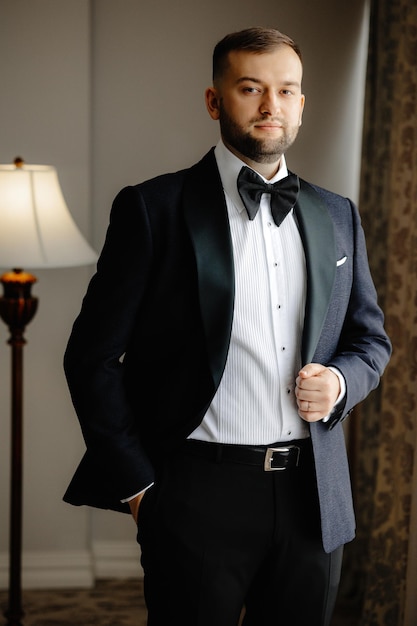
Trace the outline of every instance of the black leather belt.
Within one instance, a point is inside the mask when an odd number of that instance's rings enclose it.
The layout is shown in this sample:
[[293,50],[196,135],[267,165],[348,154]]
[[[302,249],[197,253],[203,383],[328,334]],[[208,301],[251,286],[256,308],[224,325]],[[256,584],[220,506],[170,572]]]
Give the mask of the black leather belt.
[[311,445],[309,437],[309,439],[297,440],[286,443],[271,444],[270,446],[253,446],[215,443],[191,439],[187,440],[184,447],[184,452],[200,457],[217,462],[230,462],[261,467],[266,471],[278,471],[298,467],[302,457],[308,449],[311,450]]

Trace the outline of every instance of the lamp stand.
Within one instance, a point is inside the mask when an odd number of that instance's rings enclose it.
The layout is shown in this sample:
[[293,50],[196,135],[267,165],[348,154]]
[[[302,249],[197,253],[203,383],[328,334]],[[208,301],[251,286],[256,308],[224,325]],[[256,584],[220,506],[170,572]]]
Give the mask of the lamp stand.
[[0,299],[0,316],[9,328],[10,336],[8,343],[11,347],[11,462],[10,495],[9,579],[9,605],[4,614],[7,620],[7,626],[23,626],[22,619],[24,615],[21,599],[21,566],[22,544],[22,496],[23,424],[23,348],[26,342],[24,335],[25,328],[35,315],[38,302],[37,298],[31,296],[31,286],[37,280],[34,276],[20,270],[14,270],[3,275],[0,280],[3,285],[4,295]]

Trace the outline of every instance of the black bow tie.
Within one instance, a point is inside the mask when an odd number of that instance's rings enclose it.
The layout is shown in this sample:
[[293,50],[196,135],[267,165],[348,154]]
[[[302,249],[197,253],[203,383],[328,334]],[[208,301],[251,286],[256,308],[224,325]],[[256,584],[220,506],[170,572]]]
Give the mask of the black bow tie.
[[267,193],[271,194],[271,211],[276,224],[278,227],[296,203],[299,191],[299,180],[297,175],[291,174],[273,184],[265,183],[262,178],[249,168],[244,166],[239,173],[237,181],[238,191],[247,211],[250,220],[254,219],[258,211],[261,197],[263,193]]

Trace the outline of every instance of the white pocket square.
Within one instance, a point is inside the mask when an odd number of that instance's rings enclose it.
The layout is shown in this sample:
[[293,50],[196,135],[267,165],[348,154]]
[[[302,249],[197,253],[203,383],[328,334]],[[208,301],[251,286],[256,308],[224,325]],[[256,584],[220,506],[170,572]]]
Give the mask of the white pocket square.
[[342,257],[340,260],[337,261],[336,266],[337,267],[339,267],[345,263],[347,259],[347,256]]

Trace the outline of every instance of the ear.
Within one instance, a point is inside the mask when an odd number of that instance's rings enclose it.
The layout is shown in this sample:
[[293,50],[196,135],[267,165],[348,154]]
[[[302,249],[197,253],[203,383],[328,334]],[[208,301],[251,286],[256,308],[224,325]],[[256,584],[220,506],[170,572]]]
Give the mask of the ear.
[[299,126],[303,125],[302,124],[302,117],[304,109],[305,101],[305,96],[303,93],[301,96],[300,107],[299,122]]
[[218,92],[215,87],[210,87],[206,89],[205,98],[206,106],[210,116],[214,120],[218,120],[220,115],[220,97]]

